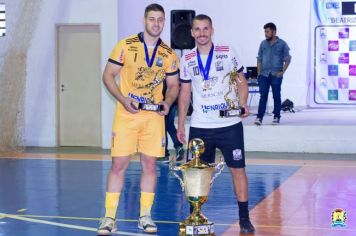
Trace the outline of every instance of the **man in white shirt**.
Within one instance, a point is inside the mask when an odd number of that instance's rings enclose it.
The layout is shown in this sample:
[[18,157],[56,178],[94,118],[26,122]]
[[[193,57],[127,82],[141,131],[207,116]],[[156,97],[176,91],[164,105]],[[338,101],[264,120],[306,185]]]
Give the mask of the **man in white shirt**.
[[[210,17],[206,15],[198,15],[193,19],[192,28],[192,35],[195,39],[196,47],[183,55],[180,68],[180,77],[181,87],[178,104],[179,108],[178,127],[177,135],[180,142],[186,143],[184,126],[186,115],[188,110],[192,91],[193,97],[193,112],[191,116],[191,125],[189,135],[189,140],[195,138],[201,138],[205,144],[205,152],[199,157],[205,161],[211,163],[215,162],[215,151],[218,147],[223,154],[226,164],[229,168],[232,174],[234,187],[238,202],[239,208],[240,229],[242,234],[253,233],[255,230],[249,219],[248,200],[248,185],[247,176],[245,170],[245,161],[243,131],[242,121],[240,117],[219,117],[220,112],[229,109],[229,101],[239,101],[239,106],[245,110],[241,117],[248,117],[249,111],[247,106],[248,86],[243,73],[243,67],[240,63],[234,51],[230,46],[224,45],[214,45],[211,38],[213,33],[212,21]],[[235,90],[237,86],[237,95]]]

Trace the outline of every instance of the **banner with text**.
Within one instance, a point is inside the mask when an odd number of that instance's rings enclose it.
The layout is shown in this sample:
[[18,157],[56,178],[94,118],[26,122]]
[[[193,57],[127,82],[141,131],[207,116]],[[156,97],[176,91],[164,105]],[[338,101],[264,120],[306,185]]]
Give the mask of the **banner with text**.
[[311,56],[315,67],[310,70],[309,99],[309,105],[314,107],[329,106],[349,106],[356,105],[356,1],[338,0],[313,0],[311,8],[311,41],[313,42],[311,46]]

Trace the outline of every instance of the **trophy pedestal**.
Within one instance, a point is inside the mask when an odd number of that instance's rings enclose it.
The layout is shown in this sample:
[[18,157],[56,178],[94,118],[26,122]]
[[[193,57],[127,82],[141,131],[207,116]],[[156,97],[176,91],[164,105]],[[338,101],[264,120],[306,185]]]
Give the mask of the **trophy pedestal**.
[[208,222],[205,224],[194,225],[192,224],[186,224],[183,222],[181,222],[179,226],[179,236],[215,236],[214,229],[214,223],[210,222]]
[[224,110],[220,110],[219,112],[219,116],[222,117],[235,117],[243,115],[245,113],[245,109],[243,108],[239,108],[241,109],[236,109]]
[[150,111],[159,112],[164,110],[164,106],[160,104],[153,104],[143,103],[139,103],[138,105],[138,109],[143,110]]

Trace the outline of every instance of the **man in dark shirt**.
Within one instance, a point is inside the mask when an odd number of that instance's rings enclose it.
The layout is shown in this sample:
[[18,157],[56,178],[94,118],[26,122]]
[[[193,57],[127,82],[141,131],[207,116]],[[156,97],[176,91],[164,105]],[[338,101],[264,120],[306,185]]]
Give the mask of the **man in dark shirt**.
[[290,49],[285,41],[276,36],[276,25],[273,23],[268,23],[264,25],[264,30],[266,39],[261,42],[258,53],[257,60],[257,65],[258,81],[260,93],[260,97],[257,117],[254,123],[256,125],[261,125],[265,113],[269,90],[270,86],[272,87],[272,91],[274,102],[274,118],[272,124],[277,126],[280,122],[281,100],[281,86],[283,78],[283,75],[287,69],[290,63],[291,59],[289,52]]

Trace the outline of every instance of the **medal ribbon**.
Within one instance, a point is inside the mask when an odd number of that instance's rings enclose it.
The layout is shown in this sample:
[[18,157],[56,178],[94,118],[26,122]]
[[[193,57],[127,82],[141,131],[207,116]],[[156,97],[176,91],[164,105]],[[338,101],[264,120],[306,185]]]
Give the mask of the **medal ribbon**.
[[[146,62],[148,67],[151,68],[155,58],[157,50],[158,47],[161,42],[161,39],[159,38],[155,46],[153,51],[151,59],[149,56],[148,49],[148,48],[144,40],[143,40],[145,52],[145,56]],[[142,33],[142,37],[143,39],[143,35]]]
[[203,66],[202,62],[198,48],[197,49],[197,58],[200,71],[202,73],[204,80],[204,81],[209,80],[209,74],[212,60],[214,48],[214,46],[213,44],[209,52],[207,60],[205,67]]

